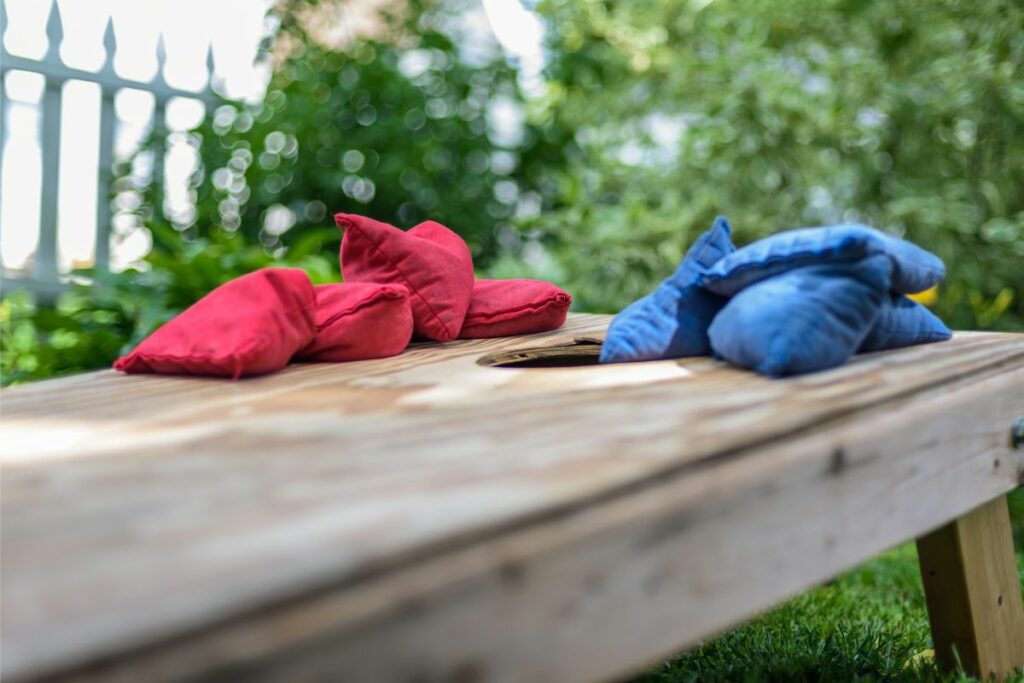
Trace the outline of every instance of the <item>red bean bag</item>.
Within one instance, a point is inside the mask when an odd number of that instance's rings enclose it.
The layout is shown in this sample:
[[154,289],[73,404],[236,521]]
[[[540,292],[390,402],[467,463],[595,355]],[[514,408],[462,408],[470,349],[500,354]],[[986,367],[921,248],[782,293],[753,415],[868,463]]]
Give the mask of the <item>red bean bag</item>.
[[366,217],[350,214],[336,214],[336,224],[344,231],[340,255],[342,272],[346,282],[367,282],[401,285],[409,291],[415,334],[438,341],[448,341],[458,337],[473,293],[473,267],[470,252],[463,239],[447,228],[432,221],[422,223],[406,232],[395,227]]
[[396,285],[352,282],[316,286],[316,335],[312,342],[296,355],[296,360],[318,362],[341,362],[394,356],[400,353],[408,346],[413,330],[413,320],[408,291],[403,287]]
[[114,368],[127,373],[187,374],[236,378],[273,372],[285,367],[294,354],[314,340],[314,314],[316,307],[314,288],[305,272],[293,269],[268,268],[242,276],[220,286],[155,331],[128,354],[115,361]]
[[518,279],[514,280],[476,280],[472,299],[459,338],[484,338],[510,336],[544,332],[559,328],[564,324],[572,300],[570,295],[559,287],[543,281]]

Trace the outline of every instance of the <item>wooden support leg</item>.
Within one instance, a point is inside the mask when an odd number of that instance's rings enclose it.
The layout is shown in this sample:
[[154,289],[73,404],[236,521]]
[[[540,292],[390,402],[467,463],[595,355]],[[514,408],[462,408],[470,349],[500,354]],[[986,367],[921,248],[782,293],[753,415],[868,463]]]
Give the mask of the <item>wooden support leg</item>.
[[967,673],[982,678],[1004,678],[1024,665],[1024,609],[1022,605],[1020,580],[1017,573],[1007,502],[1003,496],[972,511],[949,524],[919,539],[917,545],[937,664],[947,670],[956,668],[958,661]]

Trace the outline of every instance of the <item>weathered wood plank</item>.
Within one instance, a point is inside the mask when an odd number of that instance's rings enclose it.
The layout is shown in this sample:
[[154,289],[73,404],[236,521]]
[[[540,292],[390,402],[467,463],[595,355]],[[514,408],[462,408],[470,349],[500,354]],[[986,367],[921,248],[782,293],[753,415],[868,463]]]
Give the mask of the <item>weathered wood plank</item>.
[[[710,634],[906,538],[910,538],[1012,486],[1024,472],[1022,455],[1005,449],[1005,420],[1024,407],[1021,371],[983,381],[951,401],[949,387],[915,399],[903,407],[884,406],[869,412],[870,439],[861,420],[845,420],[762,452],[702,466],[645,489],[643,495],[611,500],[478,544],[348,586],[314,592],[303,599],[227,622],[194,637],[88,672],[98,680],[159,679],[208,674],[235,680],[340,678],[346,680],[446,680],[472,674],[482,680],[602,680]],[[975,426],[962,433],[961,418]]]
[[[1006,376],[1024,365],[1024,340],[1014,335],[962,334],[950,343],[861,357],[832,372],[786,381],[769,381],[704,359],[614,367],[526,370],[482,368],[475,363],[484,353],[602,335],[607,318],[575,315],[563,331],[538,337],[420,346],[391,361],[297,367],[275,376],[233,383],[179,378],[120,377],[108,372],[54,381],[3,392],[2,495],[4,675],[25,675],[74,666],[125,651],[141,653],[201,631],[208,639],[190,644],[196,665],[232,660],[233,648],[253,649],[249,635],[216,640],[212,626],[247,619],[312,594],[346,592],[344,618],[332,612],[326,625],[301,612],[299,631],[281,635],[276,651],[288,651],[290,639],[315,639],[312,623],[331,632],[397,608],[404,591],[367,589],[387,578],[467,555],[472,562],[413,585],[453,590],[468,577],[481,581],[505,562],[492,543],[532,530],[557,537],[557,520],[585,519],[611,502],[665,500],[665,482],[691,487],[697,472],[769,452],[754,470],[773,471],[792,456],[789,443],[850,422],[843,459],[852,457],[856,431],[865,432],[862,414],[918,404],[916,396],[956,390],[949,401],[966,401],[961,385],[970,378]],[[819,578],[861,559],[864,548],[899,542],[948,520],[937,509],[900,529],[903,539],[883,535],[814,573]],[[946,506],[955,515],[1006,489],[1016,475],[1009,455],[1002,476],[961,494],[969,501]],[[696,488],[686,500],[705,516],[718,509],[714,488]],[[673,644],[637,650],[639,658],[676,647],[690,637],[675,631]],[[778,599],[807,585],[801,576],[780,584]],[[791,488],[792,472],[776,483],[747,485]]]
[[975,509],[918,540],[917,545],[937,661],[946,670],[955,670],[961,665],[968,674],[984,679],[1009,677],[1016,669],[1024,668],[1024,610],[1013,547],[1012,531],[1005,497],[1000,497]]

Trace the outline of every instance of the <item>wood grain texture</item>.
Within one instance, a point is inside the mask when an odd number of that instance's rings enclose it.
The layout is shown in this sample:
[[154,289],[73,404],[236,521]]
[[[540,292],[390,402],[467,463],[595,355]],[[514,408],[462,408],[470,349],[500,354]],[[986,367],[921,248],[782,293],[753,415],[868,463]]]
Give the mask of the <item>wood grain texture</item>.
[[917,544],[937,662],[946,670],[956,670],[960,664],[968,674],[984,679],[1010,677],[1018,668],[1024,668],[1024,609],[1021,598],[1021,582],[1018,576],[1008,509],[1005,497],[1000,497],[969,512],[963,516],[920,539]]
[[[418,661],[438,662],[439,671],[487,653],[488,679],[515,680],[514,657],[540,654],[536,619],[552,617],[532,601],[588,584],[573,557],[610,576],[602,611],[611,600],[622,618],[573,622],[577,648],[585,635],[609,656],[592,657],[605,673],[584,668],[564,680],[586,680],[621,672],[751,614],[892,544],[927,531],[1008,490],[1020,480],[1021,459],[1004,445],[1012,411],[1023,412],[1024,337],[983,333],[959,333],[952,342],[857,358],[829,373],[776,382],[705,360],[564,369],[497,369],[478,366],[481,355],[602,336],[608,318],[573,315],[564,329],[543,336],[421,345],[392,360],[295,367],[273,376],[232,383],[186,378],[124,377],[105,371],[2,392],[3,675],[16,680],[51,673],[145,674],[152,681],[261,662],[264,671],[291,675],[297,666],[337,665],[321,648],[338,642],[367,644],[367,657],[347,657],[354,671],[391,651],[396,676]],[[662,597],[650,625],[640,628],[638,609],[653,609],[649,599],[629,609],[627,584],[646,570],[634,547],[659,524],[691,530],[659,561],[670,562],[672,576],[696,576],[673,606]],[[854,486],[846,476],[871,471],[849,504],[852,509],[870,502],[869,516],[885,533],[866,533],[847,508],[827,518],[833,550],[827,562],[808,563],[819,554],[825,528],[811,514],[824,499],[777,498],[775,515],[747,507],[751,492],[828,492],[833,497]],[[877,512],[896,510],[901,486],[916,491],[922,475],[951,484],[958,476],[973,484],[945,492],[923,511],[900,515],[900,524],[887,528]],[[764,525],[750,549],[774,551],[768,565],[742,553],[729,538],[742,526],[733,512],[743,509]],[[928,433],[900,431],[913,419],[965,427],[940,458],[923,457],[941,441]],[[759,565],[780,577],[753,582],[762,593],[719,595],[722,583]],[[537,574],[554,573],[519,594],[508,589],[521,565],[537,562]],[[591,631],[634,627],[651,638],[612,645]],[[768,532],[797,511],[814,527],[799,534]],[[845,473],[829,486],[810,486],[829,467]],[[451,645],[429,656],[421,639],[442,639]],[[483,630],[479,609],[503,608]],[[717,548],[716,566],[698,559]],[[419,637],[407,631],[420,622],[429,628]],[[537,656],[538,672],[557,665]]]

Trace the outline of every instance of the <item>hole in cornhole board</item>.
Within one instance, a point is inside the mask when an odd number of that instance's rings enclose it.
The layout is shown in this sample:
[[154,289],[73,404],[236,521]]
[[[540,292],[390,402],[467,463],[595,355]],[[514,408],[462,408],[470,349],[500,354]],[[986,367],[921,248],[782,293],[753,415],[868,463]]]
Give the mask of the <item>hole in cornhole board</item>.
[[589,338],[577,338],[572,343],[552,346],[523,348],[486,355],[478,359],[477,363],[485,367],[527,369],[532,368],[557,368],[593,366],[598,364],[601,341]]

